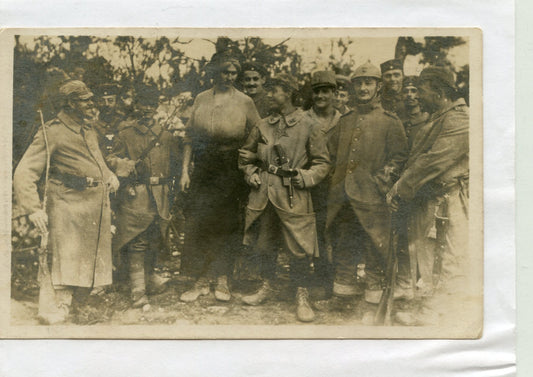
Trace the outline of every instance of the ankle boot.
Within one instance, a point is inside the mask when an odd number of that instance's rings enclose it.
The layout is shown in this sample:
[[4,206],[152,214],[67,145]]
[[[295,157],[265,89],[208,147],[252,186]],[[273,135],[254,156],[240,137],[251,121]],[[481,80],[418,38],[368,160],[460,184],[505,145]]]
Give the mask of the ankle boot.
[[186,302],[192,302],[197,300],[199,296],[205,295],[209,294],[209,281],[204,277],[200,277],[195,283],[192,289],[185,292],[180,296],[180,300]]
[[298,287],[296,296],[297,306],[297,320],[304,322],[310,322],[314,320],[315,316],[309,302],[309,297],[308,290],[302,287]]
[[231,294],[228,285],[228,281],[227,276],[221,276],[217,277],[217,284],[215,288],[215,298],[220,301],[224,301],[226,302],[230,300],[231,298]]
[[271,286],[268,280],[264,280],[260,288],[253,294],[246,296],[242,296],[242,300],[245,304],[254,306],[259,305],[269,298],[272,292]]

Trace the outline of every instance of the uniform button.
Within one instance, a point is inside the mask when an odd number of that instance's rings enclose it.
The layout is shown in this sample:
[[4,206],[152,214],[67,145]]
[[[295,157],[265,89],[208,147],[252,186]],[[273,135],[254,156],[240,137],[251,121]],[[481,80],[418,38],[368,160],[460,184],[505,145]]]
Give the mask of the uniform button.
[[271,183],[269,183],[269,186],[272,187],[274,185]]
[[354,141],[358,141],[358,140],[357,136],[355,139],[354,137]]
[[361,121],[364,120],[364,117],[361,117],[360,119]]
[[355,152],[356,150],[357,149],[352,149],[352,152]]
[[352,170],[348,170],[348,174],[351,174],[352,172]]
[[358,127],[355,129],[358,131],[360,131],[360,128]]
[[353,158],[352,160],[350,160],[351,163],[355,163],[354,162]]

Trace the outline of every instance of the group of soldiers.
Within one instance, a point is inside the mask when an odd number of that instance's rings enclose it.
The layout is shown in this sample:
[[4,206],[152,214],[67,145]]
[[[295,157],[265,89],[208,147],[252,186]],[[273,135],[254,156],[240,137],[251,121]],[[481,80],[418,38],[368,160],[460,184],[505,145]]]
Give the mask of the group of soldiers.
[[[259,62],[241,62],[228,53],[217,53],[212,57],[213,87],[199,94],[184,118],[160,103],[157,90],[146,85],[121,105],[116,85],[99,87],[96,108],[91,90],[81,81],[69,80],[58,89],[64,105],[55,118],[41,127],[15,170],[13,182],[16,203],[42,233],[49,233],[48,249],[51,256],[51,277],[55,294],[54,309],[40,316],[49,324],[64,322],[76,301],[82,301],[91,289],[112,285],[117,263],[127,265],[132,307],[141,307],[165,289],[165,282],[154,271],[154,248],[171,220],[172,184],[178,174],[177,190],[189,193],[184,208],[185,218],[182,268],[196,280],[190,289],[182,293],[179,299],[189,303],[209,293],[213,282],[216,300],[230,301],[235,258],[245,249],[247,260],[259,270],[261,283],[257,291],[241,297],[244,304],[259,305],[273,297],[278,253],[283,250],[289,257],[290,280],[295,291],[296,319],[308,323],[316,318],[308,290],[317,278],[328,296],[342,300],[362,295],[369,304],[379,304],[387,284],[394,286],[394,300],[410,300],[422,296],[431,312],[441,310],[431,302],[464,295],[464,278],[468,273],[468,230],[469,114],[464,99],[457,97],[453,73],[444,67],[426,67],[418,77],[404,75],[401,60],[389,60],[378,68],[369,62],[357,67],[350,78],[330,71],[316,71],[311,76],[311,108],[303,110],[296,99],[301,86],[295,77],[283,72],[272,77]],[[395,313],[398,323],[425,324],[424,313]],[[46,171],[46,200],[43,204],[38,185]],[[391,253],[397,256],[393,275],[386,273]],[[111,233],[111,216],[117,229]]]

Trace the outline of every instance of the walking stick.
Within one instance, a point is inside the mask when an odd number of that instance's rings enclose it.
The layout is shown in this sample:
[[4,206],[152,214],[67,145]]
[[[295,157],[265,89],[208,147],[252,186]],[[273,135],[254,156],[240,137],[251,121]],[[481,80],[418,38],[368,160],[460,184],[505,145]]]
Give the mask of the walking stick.
[[[57,307],[55,294],[48,265],[48,239],[49,233],[48,230],[41,235],[40,247],[38,249],[39,268],[38,279],[40,288],[39,291],[39,309],[38,316],[42,318],[47,318],[49,315],[57,312]],[[43,194],[42,209],[46,214],[47,193],[50,162],[50,151],[42,111],[38,110],[40,116],[43,135],[45,143],[46,153],[46,159],[45,178]]]

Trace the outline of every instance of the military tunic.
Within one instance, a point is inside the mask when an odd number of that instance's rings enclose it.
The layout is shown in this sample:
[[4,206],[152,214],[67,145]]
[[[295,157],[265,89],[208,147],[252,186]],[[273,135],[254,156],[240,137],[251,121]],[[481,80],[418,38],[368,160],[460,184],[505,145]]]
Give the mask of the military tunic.
[[[328,147],[332,158],[333,168],[329,186],[326,228],[326,234],[330,241],[351,239],[355,237],[353,229],[349,234],[335,235],[339,227],[335,223],[342,220],[345,213],[354,213],[357,218],[353,219],[358,227],[364,229],[363,238],[369,237],[372,244],[370,248],[376,250],[384,257],[388,250],[390,227],[390,215],[385,200],[385,195],[394,183],[393,176],[399,173],[407,157],[407,142],[403,126],[396,115],[384,110],[376,99],[368,104],[360,105],[342,117],[330,136]],[[352,256],[347,255],[348,251],[334,250],[338,257],[338,270],[349,269],[346,273],[351,275],[355,273]],[[373,252],[366,256],[373,260],[367,260],[367,268],[380,269],[379,259]]]
[[267,95],[266,91],[263,90],[252,98],[259,114],[260,118],[264,118],[268,116],[270,113],[271,109],[271,100]]
[[[311,195],[309,190],[321,182],[327,175],[330,169],[330,161],[326,146],[326,139],[321,124],[308,117],[302,110],[298,109],[287,116],[273,115],[260,121],[251,133],[243,148],[257,153],[258,164],[240,165],[245,175],[245,179],[249,181],[252,174],[258,173],[262,182],[258,189],[251,189],[246,210],[244,244],[253,245],[259,236],[253,226],[255,222],[261,220],[261,216],[268,204],[272,205],[282,225],[282,232],[287,247],[291,253],[298,257],[309,255],[317,255],[318,251],[315,216]],[[279,166],[279,157],[273,148],[277,144],[281,145],[287,155],[290,168],[295,169],[302,175],[305,189],[294,188],[293,206],[291,209],[288,194],[288,187],[284,186],[282,178],[269,172],[264,168],[272,164]]]
[[135,195],[129,193],[130,187],[123,185],[119,191],[117,199],[117,233],[113,241],[113,247],[117,250],[148,228],[155,219],[170,220],[170,207],[169,198],[170,190],[169,185],[171,177],[171,166],[178,152],[177,147],[177,142],[170,132],[163,130],[158,123],[150,127],[134,120],[121,122],[114,142],[113,153],[106,158],[111,169],[115,171],[119,177],[126,177],[124,164],[127,160],[136,161],[146,148],[162,133],[159,140],[136,170],[136,174],[131,177]]
[[406,122],[408,115],[405,106],[405,102],[402,93],[397,93],[390,91],[383,91],[381,98],[381,104],[384,110],[394,113],[399,117],[402,122]]
[[[87,287],[109,285],[112,281],[112,268],[109,193],[105,184],[113,174],[108,168],[100,151],[95,131],[86,125],[79,123],[62,110],[56,118],[45,124],[50,154],[50,173],[48,185],[47,211],[49,220],[49,250],[52,255],[52,268],[51,275],[53,284],[57,286],[72,286]],[[46,167],[47,152],[42,128],[40,129],[16,169],[13,180],[16,201],[26,214],[31,214],[41,209],[37,185]],[[61,173],[84,178],[88,177],[96,182],[96,186],[77,189],[68,187],[61,179]]]
[[117,133],[119,124],[125,119],[125,115],[116,111],[110,122],[105,122],[101,120],[93,123],[94,129],[97,133],[99,141],[100,148],[105,155],[111,153],[113,145],[113,140]]

